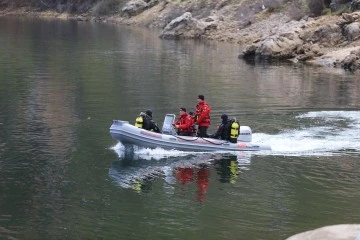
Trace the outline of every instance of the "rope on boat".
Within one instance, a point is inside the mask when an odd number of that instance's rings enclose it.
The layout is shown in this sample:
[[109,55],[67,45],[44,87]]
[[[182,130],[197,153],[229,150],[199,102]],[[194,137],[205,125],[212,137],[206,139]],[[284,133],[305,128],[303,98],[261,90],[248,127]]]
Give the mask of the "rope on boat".
[[[186,141],[195,141],[199,139],[199,137],[196,138],[192,140],[188,139],[185,139],[178,136],[180,135],[171,135],[179,139]],[[222,145],[222,143],[216,143],[203,138],[200,139],[203,139],[205,141],[215,145]],[[176,130],[174,127],[174,126],[172,127]]]
[[212,144],[217,145],[222,145],[222,143],[216,143],[203,138],[202,139]]
[[194,139],[186,139],[182,138],[177,135],[172,135],[172,136],[185,141],[196,141],[196,140],[200,138],[198,137]]
[[[201,137],[197,137],[194,139],[186,139],[182,138],[177,135],[171,135],[179,139],[186,141],[195,141],[199,139]],[[222,143],[217,143],[207,140],[209,139],[201,138],[202,139],[205,141],[215,145],[222,145]]]

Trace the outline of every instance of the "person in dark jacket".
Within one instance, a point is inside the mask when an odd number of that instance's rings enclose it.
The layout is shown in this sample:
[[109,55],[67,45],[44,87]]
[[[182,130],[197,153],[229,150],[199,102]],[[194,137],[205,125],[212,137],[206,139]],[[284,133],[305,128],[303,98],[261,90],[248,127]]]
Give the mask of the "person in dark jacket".
[[152,112],[149,108],[145,113],[141,112],[140,115],[141,118],[142,116],[143,122],[137,127],[140,127],[146,130],[147,130],[159,133],[161,132],[159,127],[158,127],[156,123],[152,118]]
[[178,135],[187,136],[192,136],[193,134],[193,127],[192,129],[193,124],[193,120],[191,116],[187,113],[185,108],[181,106],[180,111],[180,116],[178,120],[174,122],[174,126],[177,130],[178,131]]
[[229,136],[228,121],[229,123],[228,116],[225,114],[224,113],[221,117],[222,121],[220,125],[218,127],[217,132],[211,135],[210,134],[210,138],[214,138],[224,140],[228,140],[229,138]]
[[198,125],[198,136],[201,137],[208,137],[207,132],[207,130],[210,124],[210,115],[211,109],[210,107],[205,100],[204,95],[199,94],[197,100],[198,102],[196,106],[195,121],[195,125]]

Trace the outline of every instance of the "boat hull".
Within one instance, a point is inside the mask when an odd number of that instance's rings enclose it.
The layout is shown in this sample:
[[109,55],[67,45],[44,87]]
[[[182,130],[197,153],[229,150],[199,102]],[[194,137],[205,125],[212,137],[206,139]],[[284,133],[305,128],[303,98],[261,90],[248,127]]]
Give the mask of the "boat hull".
[[218,151],[250,151],[271,150],[271,146],[264,144],[256,144],[249,142],[238,141],[237,143],[231,143],[227,141],[209,138],[205,138],[185,136],[178,136],[162,134],[153,132],[138,128],[130,124],[126,121],[117,120],[113,120],[113,123],[110,128],[110,133],[113,138],[125,145],[135,145],[147,148],[161,148],[170,150],[191,151],[201,152]]

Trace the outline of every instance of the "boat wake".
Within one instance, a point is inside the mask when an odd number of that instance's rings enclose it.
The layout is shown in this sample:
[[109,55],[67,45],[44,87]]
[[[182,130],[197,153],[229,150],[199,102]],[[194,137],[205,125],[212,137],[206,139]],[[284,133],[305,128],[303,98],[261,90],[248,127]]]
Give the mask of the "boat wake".
[[192,155],[195,153],[193,152],[187,152],[176,150],[167,150],[160,148],[153,149],[147,148],[143,148],[135,146],[133,146],[133,149],[127,149],[124,145],[119,142],[116,145],[111,148],[113,150],[118,154],[119,158],[129,158],[133,159],[152,160],[159,160],[168,158],[173,157],[181,157],[185,156]]
[[[294,129],[286,129],[275,135],[264,134],[264,133],[253,134],[253,138],[258,142],[266,142],[270,144],[273,150],[265,155],[283,155],[300,156],[304,155],[317,156],[323,156],[343,154],[351,154],[360,152],[360,112],[356,111],[320,111],[318,112],[310,112],[298,115],[294,119],[297,123],[298,128]],[[260,152],[259,154],[264,154]]]

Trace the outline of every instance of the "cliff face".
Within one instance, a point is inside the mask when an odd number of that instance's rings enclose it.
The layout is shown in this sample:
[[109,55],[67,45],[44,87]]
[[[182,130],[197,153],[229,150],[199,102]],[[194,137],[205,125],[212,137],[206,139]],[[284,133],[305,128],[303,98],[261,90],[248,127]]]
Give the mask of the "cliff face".
[[[352,12],[360,6],[360,0],[202,0],[71,0],[43,0],[39,1],[9,0],[4,0],[0,5],[3,14],[14,12],[18,13],[20,8],[23,12],[34,12],[38,15],[47,15],[67,18],[71,17],[80,20],[90,20],[109,21],[133,25],[139,25],[162,30],[160,37],[168,39],[201,39],[231,42],[241,44],[245,49],[239,56],[245,58],[254,58],[269,59],[274,58],[334,67],[340,67],[352,70],[360,68],[360,12]],[[326,11],[333,13],[324,15]],[[333,12],[338,10],[338,15]]]

